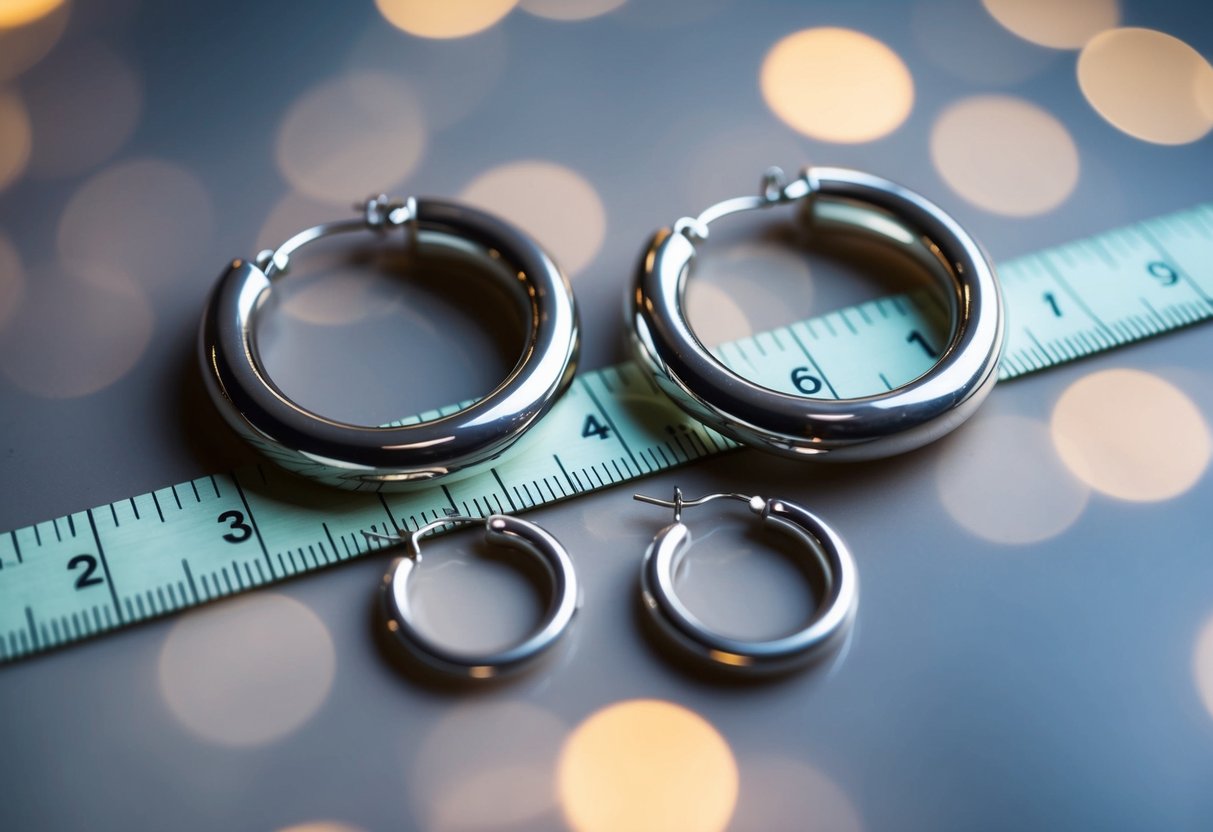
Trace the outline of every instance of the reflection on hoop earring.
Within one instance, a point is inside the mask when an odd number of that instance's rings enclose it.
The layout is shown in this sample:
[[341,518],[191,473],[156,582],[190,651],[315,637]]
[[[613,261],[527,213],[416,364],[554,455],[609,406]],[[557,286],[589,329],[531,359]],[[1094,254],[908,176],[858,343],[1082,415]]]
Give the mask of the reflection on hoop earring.
[[[495,514],[486,518],[455,515],[444,517],[422,526],[408,536],[388,536],[363,531],[366,537],[396,543],[407,542],[410,552],[396,559],[388,568],[382,584],[382,599],[388,630],[407,653],[431,670],[466,679],[491,679],[515,672],[553,647],[567,630],[579,605],[579,591],[573,564],[566,550],[556,538],[536,524],[506,515]],[[408,592],[409,579],[421,558],[420,539],[428,533],[447,525],[483,524],[487,542],[528,553],[537,560],[550,585],[550,599],[546,613],[530,634],[517,644],[490,654],[465,653],[441,646],[418,629]]]
[[[778,673],[808,662],[845,633],[857,604],[858,582],[855,563],[843,541],[828,525],[806,509],[787,500],[730,493],[711,494],[694,500],[685,500],[677,488],[672,501],[634,494],[637,501],[674,509],[674,523],[660,530],[646,551],[641,570],[642,607],[670,641],[694,657],[715,667],[753,674]],[[788,635],[764,641],[748,641],[725,636],[705,626],[676,595],[673,576],[692,539],[689,529],[681,521],[682,509],[721,499],[742,501],[762,521],[796,538],[810,555],[810,562],[824,577],[825,595],[816,614],[804,627]]]

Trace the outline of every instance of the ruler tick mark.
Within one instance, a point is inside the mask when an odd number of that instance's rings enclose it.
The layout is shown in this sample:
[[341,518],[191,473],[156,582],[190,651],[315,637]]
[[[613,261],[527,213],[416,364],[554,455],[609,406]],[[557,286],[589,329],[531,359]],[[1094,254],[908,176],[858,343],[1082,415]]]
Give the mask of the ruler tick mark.
[[574,481],[572,477],[569,474],[558,455],[553,454],[552,458],[555,461],[561,472],[569,483],[571,487],[573,487],[575,492],[582,490]]
[[495,467],[490,469],[490,473],[491,473],[506,499],[511,511],[517,511],[517,507],[509,494],[509,492]]
[[187,559],[182,558],[182,568],[192,595],[195,602],[199,602],[200,600],[194,578]]
[[107,584],[109,588],[115,613],[119,619],[119,623],[123,623],[121,611],[118,601],[118,597],[104,550],[97,528],[93,513],[91,509],[86,512],[96,544],[98,555],[102,565]]
[[322,522],[322,527],[328,540],[330,546],[335,557],[339,557],[338,551],[334,541],[333,537],[329,528],[325,522]]
[[822,381],[835,399],[839,398],[838,394],[834,387],[828,379],[801,339],[797,336],[793,330],[789,328],[787,331],[807,359],[816,371]]
[[36,650],[40,649],[38,631],[35,622],[33,611],[29,606],[25,606],[25,612],[33,649]]
[[236,488],[237,493],[245,510],[245,515],[248,519],[252,527],[266,563],[270,570],[271,576],[273,576],[273,570],[268,549],[264,541],[259,528],[237,476],[233,475],[232,481]]
[[393,527],[396,531],[398,535],[402,532],[382,492],[378,492],[377,497]]

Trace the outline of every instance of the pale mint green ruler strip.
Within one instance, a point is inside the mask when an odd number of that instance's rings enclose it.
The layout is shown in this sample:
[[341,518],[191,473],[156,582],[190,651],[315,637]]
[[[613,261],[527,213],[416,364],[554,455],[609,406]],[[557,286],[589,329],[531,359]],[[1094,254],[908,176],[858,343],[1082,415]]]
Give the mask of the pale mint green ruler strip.
[[[360,556],[373,548],[360,532],[413,529],[450,511],[472,514],[518,512],[624,482],[735,447],[730,441],[688,419],[665,399],[638,368],[630,363],[580,374],[568,394],[528,437],[524,448],[489,472],[446,486],[403,494],[341,492],[310,484],[267,463],[183,483],[0,534],[0,661],[10,660]],[[1013,260],[999,266],[1007,303],[1008,340],[999,375],[1007,379],[1206,319],[1213,315],[1213,205],[1202,206]],[[926,295],[900,295],[872,301],[721,346],[717,356],[737,371],[771,388],[821,397],[850,397],[882,391],[922,374],[933,362],[942,310]]]

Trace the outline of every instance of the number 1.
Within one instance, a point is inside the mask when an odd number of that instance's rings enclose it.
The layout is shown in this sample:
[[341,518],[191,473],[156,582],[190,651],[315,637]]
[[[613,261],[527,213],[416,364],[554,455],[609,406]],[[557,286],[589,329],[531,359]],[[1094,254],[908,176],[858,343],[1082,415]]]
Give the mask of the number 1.
[[1046,292],[1043,296],[1045,303],[1049,305],[1055,317],[1062,317],[1062,312],[1059,307],[1057,300],[1054,294],[1050,292]]

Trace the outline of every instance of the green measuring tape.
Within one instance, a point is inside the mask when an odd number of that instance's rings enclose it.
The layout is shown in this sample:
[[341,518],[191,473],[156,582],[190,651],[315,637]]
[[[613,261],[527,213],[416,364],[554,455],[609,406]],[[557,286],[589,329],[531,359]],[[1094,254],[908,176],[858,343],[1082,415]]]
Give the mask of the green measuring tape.
[[[363,529],[384,533],[415,529],[454,510],[464,514],[515,513],[636,478],[735,447],[734,443],[688,418],[664,398],[638,366],[629,363],[580,374],[571,389],[525,441],[527,446],[488,472],[446,485],[400,494],[343,492],[312,484],[264,464],[181,483],[0,535],[0,661],[13,659],[356,557],[384,545],[365,540]],[[998,268],[1006,298],[1008,339],[999,369],[1003,380],[1213,317],[1213,204],[1209,204],[1013,260]],[[925,372],[935,361],[928,334],[942,312],[927,294],[906,294],[879,299],[720,346],[714,352],[731,369],[769,388],[821,397],[850,398],[892,388]],[[415,417],[426,420],[456,410],[455,406]]]

